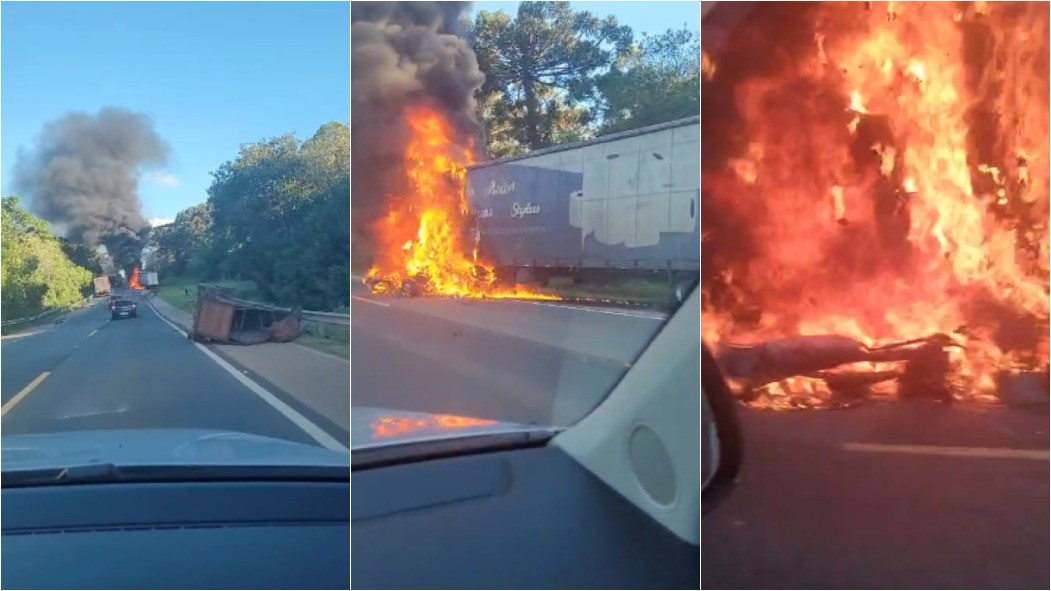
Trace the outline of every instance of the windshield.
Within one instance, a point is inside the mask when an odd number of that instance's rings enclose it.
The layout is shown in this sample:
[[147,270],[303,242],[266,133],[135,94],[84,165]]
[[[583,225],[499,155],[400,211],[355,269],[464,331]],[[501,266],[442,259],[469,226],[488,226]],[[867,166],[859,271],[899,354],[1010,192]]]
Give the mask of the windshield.
[[352,6],[352,318],[351,322],[353,411],[356,446],[497,430],[562,428],[576,423],[602,402],[699,279],[699,12],[697,4],[665,2],[595,3],[447,3],[446,10],[427,13],[396,2],[381,11],[364,2]]
[[2,416],[4,482],[29,482],[11,471],[42,470],[44,479],[80,464],[112,466],[89,477],[151,474],[133,468],[194,465],[349,467],[349,240],[349,4],[326,3],[28,3],[3,5]]

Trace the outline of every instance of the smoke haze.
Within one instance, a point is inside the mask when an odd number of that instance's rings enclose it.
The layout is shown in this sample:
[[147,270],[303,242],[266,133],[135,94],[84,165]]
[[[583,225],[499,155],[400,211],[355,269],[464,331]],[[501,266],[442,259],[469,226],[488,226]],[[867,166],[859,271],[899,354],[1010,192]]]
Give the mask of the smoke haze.
[[95,114],[71,113],[47,124],[33,147],[18,154],[14,171],[14,186],[17,192],[27,195],[32,212],[51,223],[70,240],[91,246],[104,245],[117,267],[126,268],[138,262],[151,226],[143,215],[138,192],[139,175],[143,168],[165,165],[170,151],[168,144],[155,132],[152,122],[147,116],[120,108],[106,107]]
[[352,107],[351,114],[353,219],[355,232],[364,232],[381,214],[385,196],[398,189],[403,180],[401,161],[407,138],[402,119],[406,106],[424,102],[442,111],[465,139],[481,139],[481,127],[476,118],[474,94],[485,80],[468,42],[458,36],[461,20],[471,5],[466,2],[361,2],[352,4]]

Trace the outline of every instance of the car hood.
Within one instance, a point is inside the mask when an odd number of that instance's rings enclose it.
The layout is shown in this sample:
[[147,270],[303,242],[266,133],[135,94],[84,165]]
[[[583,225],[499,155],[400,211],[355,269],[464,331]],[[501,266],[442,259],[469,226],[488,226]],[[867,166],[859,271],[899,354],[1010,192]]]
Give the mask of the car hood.
[[526,432],[538,432],[553,433],[558,429],[463,416],[426,413],[383,408],[354,406],[351,410],[351,449],[357,449],[403,443],[447,439],[492,434]]
[[7,435],[0,437],[0,463],[4,472],[24,470],[54,469],[71,466],[106,464],[121,467],[152,466],[284,466],[349,467],[348,453],[262,436],[229,431],[186,429],[142,429],[63,432],[25,435]]

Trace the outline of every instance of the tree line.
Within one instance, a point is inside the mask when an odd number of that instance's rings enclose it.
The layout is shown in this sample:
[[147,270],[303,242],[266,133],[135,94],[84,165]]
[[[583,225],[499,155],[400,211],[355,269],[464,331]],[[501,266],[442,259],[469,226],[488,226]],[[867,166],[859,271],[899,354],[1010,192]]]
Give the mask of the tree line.
[[253,281],[265,300],[317,310],[338,309],[349,305],[350,263],[349,204],[349,126],[334,122],[323,125],[310,139],[302,142],[290,134],[242,146],[237,157],[214,170],[206,202],[179,212],[173,223],[155,228],[151,233],[147,265],[159,271],[162,283],[168,277],[191,277],[205,281],[236,279]]
[[[587,11],[574,11],[567,2],[522,2],[515,13],[482,11],[466,26],[467,36],[487,80],[477,96],[489,156],[500,157],[690,116],[699,113],[700,49],[698,33],[683,28],[652,35],[638,35],[611,16],[600,18]],[[206,202],[180,212],[173,223],[152,230],[149,262],[162,276],[253,280],[268,300],[315,309],[332,309],[349,304],[351,241],[349,226],[349,127],[331,122],[302,144],[290,135],[243,146],[236,158],[215,170]]]
[[2,199],[2,227],[0,231],[0,251],[2,255],[2,271],[0,275],[0,302],[5,320],[29,317],[50,310],[68,306],[91,294],[93,276],[102,272],[101,258],[98,252],[85,246],[74,244],[53,234],[48,223],[25,210],[17,196],[9,196]]
[[480,116],[486,130],[486,147],[491,157],[506,156],[668,121],[699,114],[700,106],[700,34],[684,27],[653,35],[637,34],[611,16],[600,18],[587,11],[574,11],[568,2],[521,2],[516,13],[480,11],[467,26],[469,42],[487,79],[479,94]]

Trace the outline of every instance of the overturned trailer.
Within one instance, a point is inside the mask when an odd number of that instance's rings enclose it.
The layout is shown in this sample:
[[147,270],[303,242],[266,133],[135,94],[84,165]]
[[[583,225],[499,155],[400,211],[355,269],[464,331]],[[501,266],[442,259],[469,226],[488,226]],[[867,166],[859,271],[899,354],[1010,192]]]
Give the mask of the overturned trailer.
[[192,329],[187,336],[192,340],[228,344],[252,345],[267,342],[291,342],[301,334],[301,310],[284,308],[262,303],[232,297],[219,287],[211,285],[199,285]]

